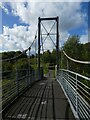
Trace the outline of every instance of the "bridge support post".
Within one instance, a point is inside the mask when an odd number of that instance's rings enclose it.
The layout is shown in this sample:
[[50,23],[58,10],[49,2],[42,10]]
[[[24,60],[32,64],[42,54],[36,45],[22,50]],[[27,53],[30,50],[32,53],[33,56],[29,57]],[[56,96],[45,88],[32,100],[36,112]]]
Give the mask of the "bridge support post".
[[29,85],[31,82],[31,78],[30,80],[31,75],[30,68],[31,67],[30,62],[30,50],[31,48],[29,46],[29,74],[28,72],[29,76]]
[[[46,35],[49,36],[49,37],[52,41],[56,48],[56,52],[57,56],[56,54],[56,60],[57,70],[59,70],[59,17],[57,16],[58,17],[46,18],[40,18],[39,16],[38,21],[38,79],[40,79],[40,73],[41,75],[40,70],[40,52],[41,44],[40,46],[41,39],[41,35],[43,35],[41,32],[41,25],[42,25],[46,32],[45,36]],[[48,32],[45,27],[42,23],[42,21],[49,21],[52,20],[56,22],[56,33],[53,34],[56,35],[56,46],[55,44],[53,40],[54,39],[51,39],[50,35],[52,34],[50,32],[52,31]],[[51,31],[53,27],[54,26],[52,26]],[[54,23],[54,25],[55,25],[55,24]],[[45,41],[44,40],[44,42],[45,42]]]
[[57,30],[55,31],[57,31],[56,40],[56,51],[57,53],[56,58],[57,70],[59,69],[59,17],[57,15],[56,21],[57,25],[56,23]]
[[38,80],[40,80],[40,27],[41,29],[40,23],[41,21],[39,16],[38,21]]

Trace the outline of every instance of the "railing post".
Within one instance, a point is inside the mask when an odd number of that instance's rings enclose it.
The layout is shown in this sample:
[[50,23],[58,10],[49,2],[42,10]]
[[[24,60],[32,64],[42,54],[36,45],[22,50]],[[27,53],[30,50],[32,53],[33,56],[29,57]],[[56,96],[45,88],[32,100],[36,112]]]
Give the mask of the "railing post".
[[66,91],[68,96],[68,82],[69,78],[68,73],[69,75],[68,71],[67,69],[66,76]]
[[26,80],[27,84],[26,82],[27,86],[27,88],[29,83],[28,80],[28,70],[26,70]]
[[16,68],[16,91],[18,97],[19,95],[19,85],[18,74],[18,70]]
[[31,83],[30,74],[31,73],[30,70],[30,50],[31,48],[29,46],[29,85]]
[[57,65],[55,65],[55,76],[57,80]]
[[77,93],[77,73],[76,76],[76,111],[78,115],[77,106],[78,108],[77,100],[77,96],[78,98]]
[[32,72],[32,83],[34,80],[34,69]]
[[61,82],[63,79],[63,71],[61,71]]
[[61,74],[61,83],[63,86],[64,88],[64,79],[63,78],[64,74],[62,69]]

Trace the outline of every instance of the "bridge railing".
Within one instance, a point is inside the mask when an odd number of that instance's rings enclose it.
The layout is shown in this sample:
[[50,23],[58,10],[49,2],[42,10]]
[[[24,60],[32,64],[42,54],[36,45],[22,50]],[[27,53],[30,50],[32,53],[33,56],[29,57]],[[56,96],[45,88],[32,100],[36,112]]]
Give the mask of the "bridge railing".
[[[2,89],[2,102],[1,100],[0,103],[2,103],[2,110],[3,110],[10,104],[19,96],[33,83],[38,80],[38,70],[28,71],[30,70],[24,69],[18,69],[12,72],[13,71],[6,71],[2,72],[2,88],[1,87],[0,89]],[[42,70],[41,68],[41,72],[42,74]],[[42,78],[42,75],[41,76]]]
[[89,120],[90,118],[90,78],[86,77],[74,72],[68,70],[62,69],[60,69],[57,73],[57,79],[61,86],[64,92],[67,97],[76,118],[80,119],[81,120]]

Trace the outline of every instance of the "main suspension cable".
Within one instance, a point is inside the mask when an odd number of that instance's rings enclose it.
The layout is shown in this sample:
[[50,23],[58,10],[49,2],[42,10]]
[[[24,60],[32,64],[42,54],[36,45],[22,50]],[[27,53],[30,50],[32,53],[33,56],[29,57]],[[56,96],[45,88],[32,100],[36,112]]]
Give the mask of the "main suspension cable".
[[34,38],[34,39],[30,46],[31,47],[29,47],[26,49],[20,54],[11,58],[5,59],[0,59],[0,61],[9,61],[14,60],[18,58],[29,50],[30,50],[35,41],[37,37],[37,31]]
[[77,63],[86,64],[90,64],[90,61],[82,61],[74,59],[68,56],[64,50],[63,49],[63,54],[70,60]]

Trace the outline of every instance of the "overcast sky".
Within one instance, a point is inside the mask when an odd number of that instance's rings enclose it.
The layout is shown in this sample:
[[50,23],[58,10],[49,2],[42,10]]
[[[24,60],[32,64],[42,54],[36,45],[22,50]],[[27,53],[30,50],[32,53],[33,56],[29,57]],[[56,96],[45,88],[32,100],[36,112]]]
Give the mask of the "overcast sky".
[[[29,47],[33,40],[34,40],[35,34],[38,28],[38,17],[54,17],[59,16],[59,22],[60,40],[60,44],[64,44],[64,43],[70,35],[72,35],[76,34],[80,36],[80,41],[81,43],[85,43],[88,42],[88,4],[87,0],[85,1],[87,2],[82,2],[82,0],[80,0],[77,2],[43,2],[43,0],[39,0],[42,2],[30,2],[31,0],[28,2],[4,2],[1,4],[0,5],[0,16],[2,19],[2,23],[0,23],[0,27],[3,29],[0,29],[0,51],[22,50],[23,50]],[[53,49],[54,47],[53,43],[49,38],[45,41],[44,48],[45,49]],[[47,22],[43,23],[45,26],[48,32],[54,23],[53,21],[49,21],[51,22]],[[51,32],[55,32],[56,27],[54,26]],[[54,42],[55,42],[55,37],[51,36]],[[42,30],[43,34],[45,32],[42,26]],[[44,40],[44,35],[43,38]]]

